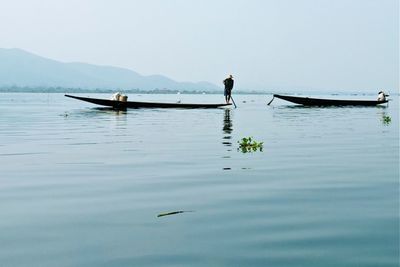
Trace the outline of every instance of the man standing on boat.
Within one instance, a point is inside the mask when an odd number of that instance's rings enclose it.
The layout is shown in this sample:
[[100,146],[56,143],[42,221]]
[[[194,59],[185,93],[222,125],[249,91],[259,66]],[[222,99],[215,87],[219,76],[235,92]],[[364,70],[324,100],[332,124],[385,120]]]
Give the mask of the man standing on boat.
[[225,87],[224,90],[224,94],[227,105],[230,102],[231,98],[231,94],[234,84],[233,76],[231,75],[229,75],[223,82]]

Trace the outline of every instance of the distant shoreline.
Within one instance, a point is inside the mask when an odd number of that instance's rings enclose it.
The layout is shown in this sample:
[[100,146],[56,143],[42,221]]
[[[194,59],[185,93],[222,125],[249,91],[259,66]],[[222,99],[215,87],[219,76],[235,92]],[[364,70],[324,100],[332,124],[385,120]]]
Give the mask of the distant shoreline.
[[[223,94],[223,89],[220,91],[210,91],[188,90],[162,89],[145,90],[139,89],[123,89],[119,88],[111,89],[90,89],[76,88],[54,87],[48,87],[44,88],[40,87],[27,87],[11,86],[9,87],[0,87],[0,93],[87,93],[91,94],[110,93],[121,92],[125,94],[200,94],[210,94],[214,95]],[[299,89],[285,90],[280,89],[266,91],[252,90],[250,91],[234,90],[233,94],[244,95],[252,94],[257,95],[270,95],[278,93],[281,94],[308,95],[377,95],[377,93],[369,90],[364,92],[358,91],[351,91],[347,92],[343,91],[325,91]],[[393,96],[399,96],[400,94],[396,92],[392,92],[386,92]]]
[[[42,88],[40,87],[21,87],[14,86],[10,87],[0,87],[0,93],[110,93],[121,92],[125,94],[175,94],[179,93],[184,94],[223,94],[223,89],[220,91],[211,91],[189,90],[162,89],[145,90],[139,89],[123,89],[119,88],[113,89],[89,89],[75,88],[53,87]],[[257,91],[235,91],[235,94],[272,94],[272,92],[267,92]]]

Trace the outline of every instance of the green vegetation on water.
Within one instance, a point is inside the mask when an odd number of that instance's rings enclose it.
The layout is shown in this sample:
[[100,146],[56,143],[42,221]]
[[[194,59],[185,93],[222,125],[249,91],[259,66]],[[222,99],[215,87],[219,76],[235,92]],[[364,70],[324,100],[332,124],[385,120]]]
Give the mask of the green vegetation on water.
[[383,124],[387,125],[391,123],[391,117],[386,115],[384,115],[382,119],[383,123]]
[[243,138],[242,137],[241,141],[238,141],[239,145],[238,151],[240,151],[243,153],[254,152],[258,151],[262,152],[263,148],[263,142],[258,142],[252,139],[254,138],[251,137]]

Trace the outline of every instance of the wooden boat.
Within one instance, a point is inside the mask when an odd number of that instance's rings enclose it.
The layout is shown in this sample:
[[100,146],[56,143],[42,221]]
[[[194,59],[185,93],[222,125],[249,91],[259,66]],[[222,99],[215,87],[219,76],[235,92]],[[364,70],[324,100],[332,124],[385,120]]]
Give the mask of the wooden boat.
[[104,106],[111,107],[116,109],[137,108],[182,108],[186,109],[201,108],[217,108],[222,107],[229,106],[232,104],[224,104],[226,103],[218,104],[200,104],[178,103],[172,103],[150,102],[146,102],[126,101],[126,102],[114,100],[102,99],[75,96],[66,94],[65,96],[68,97],[80,100],[99,105]]
[[387,103],[389,101],[387,100],[382,101],[372,100],[349,100],[327,99],[323,99],[304,97],[289,96],[274,94],[273,97],[275,97],[294,103],[307,106],[375,106],[381,104]]

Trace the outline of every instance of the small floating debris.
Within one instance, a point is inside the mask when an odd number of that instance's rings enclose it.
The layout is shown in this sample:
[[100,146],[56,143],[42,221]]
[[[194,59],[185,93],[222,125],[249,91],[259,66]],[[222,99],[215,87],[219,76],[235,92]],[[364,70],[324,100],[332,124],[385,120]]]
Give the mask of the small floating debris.
[[239,141],[238,140],[239,146],[238,151],[240,151],[243,153],[254,152],[258,151],[262,152],[263,148],[263,142],[258,142],[252,139],[254,138],[250,137],[246,137]]
[[175,211],[163,213],[158,214],[157,217],[162,217],[166,216],[179,214],[182,213],[191,212],[195,212],[193,211],[187,211],[181,210],[179,211]]
[[384,125],[389,125],[391,122],[391,117],[386,115],[385,114],[382,118],[382,121]]

